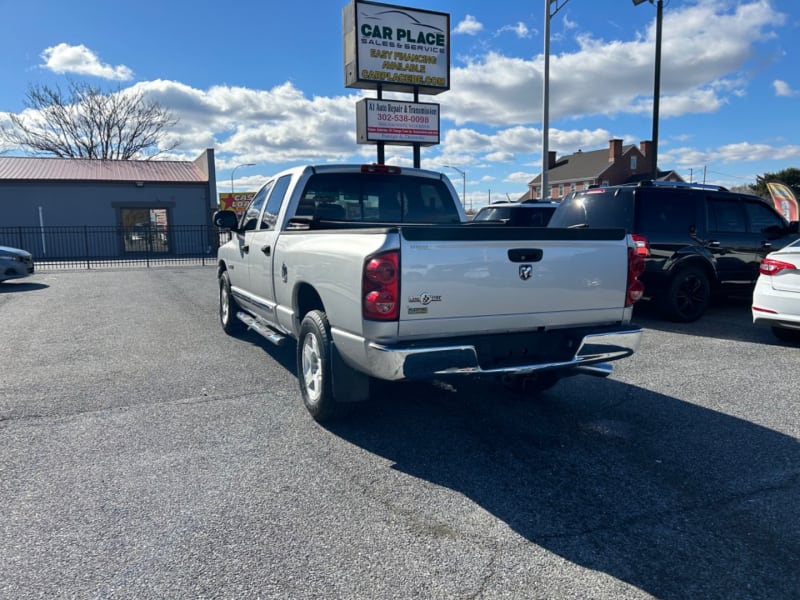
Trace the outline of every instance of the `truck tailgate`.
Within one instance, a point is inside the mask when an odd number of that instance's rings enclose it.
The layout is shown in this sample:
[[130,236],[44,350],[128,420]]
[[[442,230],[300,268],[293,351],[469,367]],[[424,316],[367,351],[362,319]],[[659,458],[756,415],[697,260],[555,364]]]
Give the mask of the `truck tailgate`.
[[624,320],[628,257],[628,241],[623,229],[569,229],[463,226],[452,228],[401,228],[401,299],[399,333],[404,336],[426,336],[426,331],[447,331],[452,334],[501,332],[551,327],[554,323],[561,327],[618,322]]

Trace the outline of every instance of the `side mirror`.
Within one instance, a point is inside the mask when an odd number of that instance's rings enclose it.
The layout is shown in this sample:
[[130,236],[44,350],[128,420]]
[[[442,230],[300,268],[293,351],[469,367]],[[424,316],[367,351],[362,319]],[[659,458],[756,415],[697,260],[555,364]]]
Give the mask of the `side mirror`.
[[236,230],[238,226],[238,220],[235,212],[230,210],[221,210],[214,213],[213,218],[213,223],[217,228],[222,229]]

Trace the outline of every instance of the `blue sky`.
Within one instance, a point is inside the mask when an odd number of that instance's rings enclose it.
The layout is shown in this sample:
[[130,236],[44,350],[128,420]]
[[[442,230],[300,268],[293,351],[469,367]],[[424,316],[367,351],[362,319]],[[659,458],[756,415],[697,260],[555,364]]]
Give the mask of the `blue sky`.
[[[348,1],[169,2],[145,0],[130,3],[0,0],[7,33],[0,40],[0,124],[22,109],[29,84],[67,85],[69,77],[111,90],[120,86],[141,91],[173,112],[180,121],[170,135],[182,144],[165,158],[194,159],[206,148],[215,148],[219,192],[230,192],[231,169],[244,163],[257,163],[235,171],[235,190],[254,189],[270,174],[292,164],[376,161],[376,147],[356,143],[355,104],[363,97],[375,97],[375,92],[344,87],[342,10]],[[664,0],[658,160],[661,169],[676,169],[685,179],[734,186],[754,183],[757,175],[800,165],[800,3],[796,0]],[[387,3],[450,14],[451,33],[450,91],[418,100],[441,104],[440,144],[421,149],[421,167],[446,171],[460,193],[465,172],[468,203],[476,207],[490,200],[520,197],[541,169],[545,0],[431,0]],[[632,145],[651,138],[656,7],[646,2],[635,7],[630,0],[559,0],[551,9],[550,55],[549,149],[561,155],[606,148],[611,137]],[[386,163],[411,166],[414,157],[410,147],[386,146]],[[383,98],[412,99],[410,95],[387,95]]]

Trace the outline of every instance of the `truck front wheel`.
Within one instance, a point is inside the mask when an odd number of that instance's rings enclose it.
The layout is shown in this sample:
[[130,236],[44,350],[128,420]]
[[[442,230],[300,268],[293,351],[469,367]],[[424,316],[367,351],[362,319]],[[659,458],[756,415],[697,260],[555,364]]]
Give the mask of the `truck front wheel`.
[[230,281],[227,270],[219,276],[219,315],[220,323],[223,329],[227,334],[232,335],[244,331],[244,324],[236,317],[236,313],[240,309],[232,295]]
[[308,312],[301,324],[297,348],[297,369],[303,401],[308,411],[316,421],[321,422],[328,420],[335,416],[338,407],[332,391],[331,344],[330,328],[325,313],[318,310]]

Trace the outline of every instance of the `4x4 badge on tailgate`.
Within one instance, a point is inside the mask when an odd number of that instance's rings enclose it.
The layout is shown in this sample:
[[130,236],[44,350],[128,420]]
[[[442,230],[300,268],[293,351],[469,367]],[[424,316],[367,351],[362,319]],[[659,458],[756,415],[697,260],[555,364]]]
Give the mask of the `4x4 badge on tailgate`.
[[531,278],[532,274],[532,265],[526,264],[519,266],[519,277],[523,280],[527,280]]

